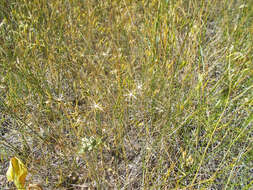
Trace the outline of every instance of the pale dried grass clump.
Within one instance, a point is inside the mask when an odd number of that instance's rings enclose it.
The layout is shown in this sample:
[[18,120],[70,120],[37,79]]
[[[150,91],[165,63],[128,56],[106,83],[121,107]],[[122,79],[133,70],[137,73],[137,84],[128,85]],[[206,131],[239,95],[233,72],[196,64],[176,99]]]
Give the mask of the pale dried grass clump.
[[11,156],[17,156],[24,162],[29,170],[28,182],[41,184],[43,189],[183,189],[246,189],[252,186],[251,176],[252,172],[252,83],[252,51],[251,2],[218,0],[182,1],[88,1],[27,1],[5,0],[0,2],[0,85],[1,123],[0,134],[1,158],[0,187],[6,189],[11,187],[3,177],[7,168],[6,164]]

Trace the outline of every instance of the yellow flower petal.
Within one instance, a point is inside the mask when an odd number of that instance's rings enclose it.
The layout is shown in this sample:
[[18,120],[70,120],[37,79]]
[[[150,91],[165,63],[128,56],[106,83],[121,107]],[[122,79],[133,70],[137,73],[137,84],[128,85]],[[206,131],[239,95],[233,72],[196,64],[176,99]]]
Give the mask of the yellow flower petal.
[[13,181],[14,176],[13,171],[13,169],[11,161],[9,163],[9,167],[7,173],[6,174],[8,181]]
[[14,183],[18,189],[24,189],[25,185],[25,179],[27,175],[27,169],[23,163],[16,157],[14,157],[10,159],[10,164],[8,170],[6,174],[8,181],[14,181]]

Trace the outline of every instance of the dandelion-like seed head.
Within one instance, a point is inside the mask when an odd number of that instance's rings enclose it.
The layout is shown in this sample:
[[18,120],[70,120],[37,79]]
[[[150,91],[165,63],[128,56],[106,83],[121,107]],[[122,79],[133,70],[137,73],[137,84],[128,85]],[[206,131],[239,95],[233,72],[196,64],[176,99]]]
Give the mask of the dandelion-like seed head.
[[103,106],[101,106],[95,102],[94,101],[93,108],[93,109],[97,110],[104,111],[102,107]]
[[130,91],[129,93],[125,95],[129,100],[132,99],[137,99],[137,97],[133,94],[135,93]]

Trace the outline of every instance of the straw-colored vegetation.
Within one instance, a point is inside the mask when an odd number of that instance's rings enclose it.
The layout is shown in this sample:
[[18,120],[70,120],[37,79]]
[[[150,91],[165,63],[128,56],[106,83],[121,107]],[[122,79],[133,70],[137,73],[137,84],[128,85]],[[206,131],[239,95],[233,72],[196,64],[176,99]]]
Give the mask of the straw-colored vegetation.
[[13,187],[4,177],[10,158],[15,156],[22,160],[28,169],[27,184],[40,184],[45,189],[228,189],[250,189],[253,184],[253,152],[252,148],[253,92],[253,2],[241,0],[55,0],[0,0],[0,101],[1,131],[0,140],[1,156],[0,185],[2,190]]

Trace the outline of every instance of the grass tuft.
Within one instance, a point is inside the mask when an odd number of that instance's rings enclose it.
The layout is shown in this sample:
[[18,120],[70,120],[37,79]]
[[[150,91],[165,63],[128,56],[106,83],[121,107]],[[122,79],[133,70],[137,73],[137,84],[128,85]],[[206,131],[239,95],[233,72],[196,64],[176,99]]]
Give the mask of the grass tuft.
[[[252,1],[201,0],[153,1],[116,0],[106,1],[56,0],[52,1],[2,0],[0,5],[0,141],[2,166],[0,176],[5,174],[9,157],[18,156],[26,165],[29,171],[27,183],[41,183],[44,189],[82,189],[87,188],[112,189],[252,189],[252,162],[253,156],[252,141],[253,66],[252,62],[253,48]],[[0,184],[1,188],[11,188],[4,178]]]

